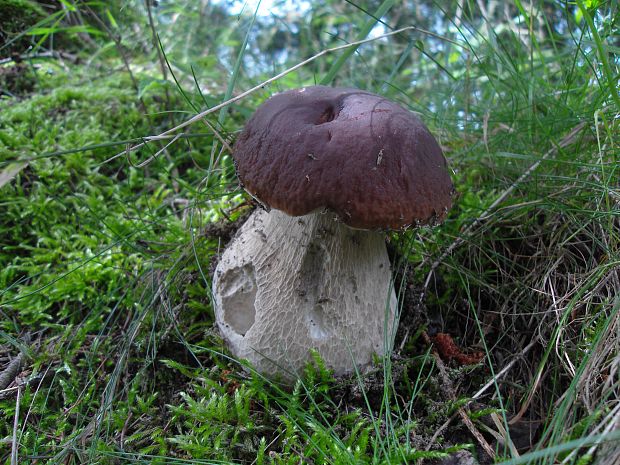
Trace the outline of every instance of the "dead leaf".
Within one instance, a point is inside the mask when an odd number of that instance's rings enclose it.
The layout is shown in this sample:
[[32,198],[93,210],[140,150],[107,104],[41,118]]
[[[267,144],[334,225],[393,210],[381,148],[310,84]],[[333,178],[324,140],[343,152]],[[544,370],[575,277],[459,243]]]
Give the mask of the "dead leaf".
[[26,162],[15,162],[17,163],[12,163],[7,166],[3,171],[0,171],[0,188],[7,184],[14,179],[16,175],[24,169],[29,164]]

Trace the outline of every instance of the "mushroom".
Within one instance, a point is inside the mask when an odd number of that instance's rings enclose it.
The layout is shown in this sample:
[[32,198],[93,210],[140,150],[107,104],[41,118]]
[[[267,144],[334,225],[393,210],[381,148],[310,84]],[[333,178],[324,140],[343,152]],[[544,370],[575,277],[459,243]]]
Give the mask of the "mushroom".
[[214,274],[213,285],[216,322],[232,353],[239,358],[248,359],[258,371],[268,376],[278,375],[285,380],[293,380],[312,358],[312,350],[316,350],[327,366],[339,376],[370,365],[374,354],[382,356],[391,350],[398,310],[383,231],[403,229],[442,221],[452,203],[453,187],[441,148],[417,116],[383,97],[355,89],[316,86],[282,92],[270,98],[257,109],[236,141],[233,155],[238,177],[243,187],[261,205],[240,228],[223,254]]

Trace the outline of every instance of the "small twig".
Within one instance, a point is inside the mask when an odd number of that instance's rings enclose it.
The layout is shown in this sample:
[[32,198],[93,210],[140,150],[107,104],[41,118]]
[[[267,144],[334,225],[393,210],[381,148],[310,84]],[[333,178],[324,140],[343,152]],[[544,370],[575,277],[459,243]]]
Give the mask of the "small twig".
[[[540,164],[551,156],[557,153],[560,149],[564,148],[573,143],[576,137],[587,124],[583,122],[576,126],[556,145],[549,150],[537,161],[533,164],[513,183],[477,218],[465,228],[459,236],[444,251],[437,260],[433,262],[425,280],[422,291],[420,295],[420,301],[423,301],[428,287],[435,271],[439,266],[454,250],[465,242],[467,238],[483,221],[487,219],[493,210],[501,203],[524,181],[538,168]],[[418,267],[418,268],[425,264],[424,260]]]
[[[463,422],[470,432],[475,438],[490,458],[495,459],[496,457],[495,452],[491,446],[477,429],[468,415],[465,407],[458,407],[457,412]],[[447,373],[445,365],[435,348],[433,346],[432,353],[434,358],[450,400],[455,401],[456,399],[456,395],[450,379]],[[430,339],[427,333],[423,330],[422,335],[423,339],[428,345],[432,345]]]
[[47,372],[44,374],[37,374],[22,380],[16,382],[16,385],[11,387],[0,390],[0,401],[7,398],[15,394],[18,389],[27,386],[37,383],[41,384],[46,376]]
[[426,450],[430,450],[430,449],[442,432],[445,430],[458,414],[458,412],[455,412],[438,428],[428,442],[427,447],[426,445]]
[[1,391],[8,387],[15,379],[19,373],[21,369],[24,359],[24,355],[20,352],[9,364],[5,370],[0,373],[0,391]]
[[410,330],[410,328],[407,328],[404,335],[400,345],[399,346],[398,353],[402,352],[407,341],[409,336]]

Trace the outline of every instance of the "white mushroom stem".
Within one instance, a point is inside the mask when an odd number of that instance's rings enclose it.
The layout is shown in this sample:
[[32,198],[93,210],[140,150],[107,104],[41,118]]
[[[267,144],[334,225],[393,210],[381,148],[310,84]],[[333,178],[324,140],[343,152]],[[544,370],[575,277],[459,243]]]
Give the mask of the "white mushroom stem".
[[216,321],[233,354],[239,358],[249,360],[258,371],[269,376],[279,375],[286,380],[293,380],[312,358],[311,349],[316,350],[328,366],[338,375],[353,372],[356,365],[360,370],[372,363],[373,353],[381,356],[392,346],[394,323],[397,305],[384,238],[381,233],[351,229],[340,222],[330,213],[314,213],[300,217],[291,217],[277,210],[266,212],[259,209],[242,226],[224,253],[215,271],[213,283]]

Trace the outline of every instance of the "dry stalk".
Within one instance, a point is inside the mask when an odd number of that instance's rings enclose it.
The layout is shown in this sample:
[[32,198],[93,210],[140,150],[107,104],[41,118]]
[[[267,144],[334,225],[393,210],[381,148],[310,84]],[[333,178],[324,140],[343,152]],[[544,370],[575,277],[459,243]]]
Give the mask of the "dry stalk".
[[24,361],[24,354],[20,352],[9,364],[0,374],[0,391],[1,391],[8,387],[15,379],[19,373],[21,369],[22,365]]

